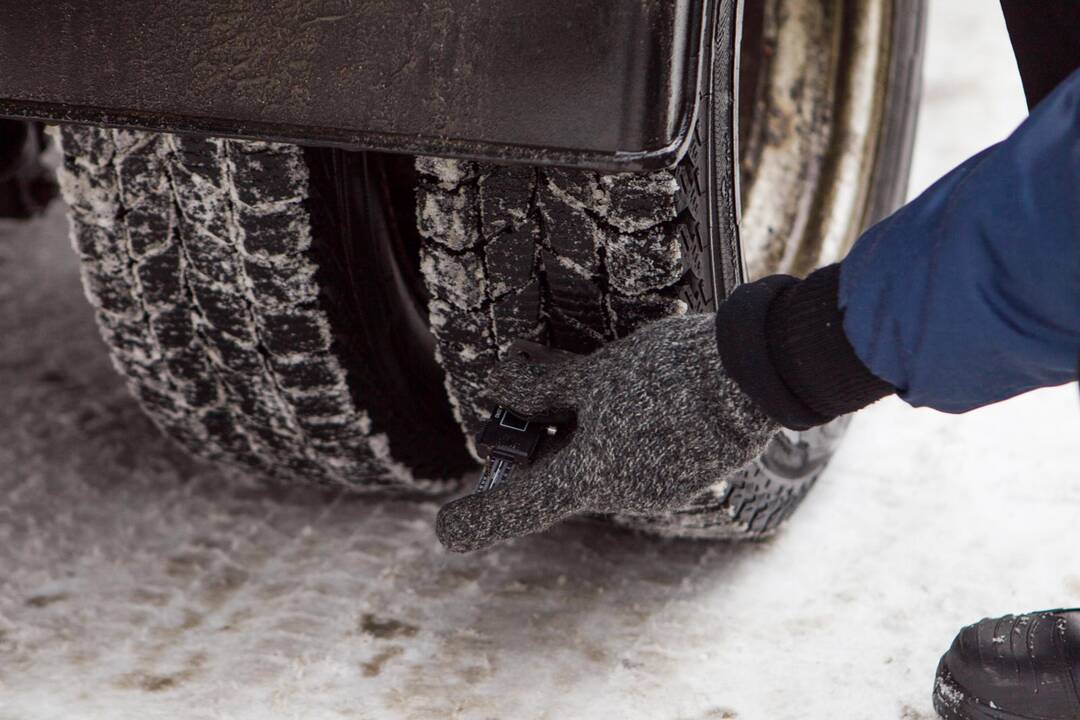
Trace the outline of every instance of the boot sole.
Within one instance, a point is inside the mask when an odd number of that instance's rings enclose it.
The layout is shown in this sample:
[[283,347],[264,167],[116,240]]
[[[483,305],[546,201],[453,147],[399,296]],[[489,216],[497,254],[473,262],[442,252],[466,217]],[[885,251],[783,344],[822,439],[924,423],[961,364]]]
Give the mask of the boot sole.
[[937,670],[933,694],[933,703],[935,711],[945,720],[1032,720],[1029,716],[1018,715],[992,706],[968,694],[966,690],[956,682],[942,658]]

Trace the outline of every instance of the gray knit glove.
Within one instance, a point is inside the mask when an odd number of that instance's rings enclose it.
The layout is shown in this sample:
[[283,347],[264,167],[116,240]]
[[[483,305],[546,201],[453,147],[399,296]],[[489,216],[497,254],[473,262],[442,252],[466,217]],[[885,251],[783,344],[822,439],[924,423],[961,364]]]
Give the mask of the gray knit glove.
[[521,416],[535,420],[571,422],[571,430],[545,447],[533,463],[516,469],[506,482],[485,493],[473,494],[446,504],[439,512],[436,524],[438,539],[452,551],[466,552],[483,548],[499,540],[540,531],[578,512],[650,514],[685,506],[699,491],[730,474],[757,456],[778,429],[726,375],[717,349],[713,314],[666,318],[590,354],[556,364],[540,365],[513,360],[501,364],[491,374],[490,398]]

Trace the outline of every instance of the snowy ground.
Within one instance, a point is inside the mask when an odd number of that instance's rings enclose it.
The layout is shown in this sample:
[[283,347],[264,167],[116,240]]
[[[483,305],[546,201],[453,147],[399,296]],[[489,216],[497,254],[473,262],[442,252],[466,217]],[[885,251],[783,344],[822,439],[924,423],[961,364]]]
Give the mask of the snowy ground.
[[[785,720],[931,718],[930,691],[935,663],[958,627],[987,614],[1080,603],[1080,578],[1072,542],[1080,512],[1080,404],[1074,384],[957,418],[883,402],[856,418],[845,445],[817,489],[781,536],[766,544],[730,546],[659,542],[586,526],[569,526],[472,558],[441,553],[431,531],[436,505],[368,501],[306,492],[278,495],[187,460],[149,428],[109,367],[79,289],[60,208],[30,226],[0,225],[0,720],[206,718],[604,718]],[[926,91],[913,187],[921,188],[956,161],[1004,135],[1025,112],[995,0],[933,2]]]

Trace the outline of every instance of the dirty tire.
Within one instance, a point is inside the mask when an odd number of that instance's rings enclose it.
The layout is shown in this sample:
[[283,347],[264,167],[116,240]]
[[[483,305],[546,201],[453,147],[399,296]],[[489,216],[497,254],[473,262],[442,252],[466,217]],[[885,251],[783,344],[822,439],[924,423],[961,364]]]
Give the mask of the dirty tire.
[[[428,242],[421,262],[433,300],[429,304],[440,360],[447,372],[447,392],[469,442],[491,410],[484,391],[487,374],[517,337],[584,354],[657,318],[715,307],[707,274],[712,268],[699,219],[705,216],[700,195],[678,190],[690,186],[697,163],[685,162],[676,171],[637,175],[608,175],[579,171],[497,166],[424,158],[417,161],[424,178],[418,196],[418,222]],[[808,432],[779,435],[761,458],[704,491],[685,508],[654,516],[619,515],[608,518],[618,524],[662,535],[716,539],[762,537],[776,530],[795,510],[817,479],[841,436],[847,420]]]
[[[469,442],[491,408],[483,393],[486,375],[514,339],[523,338],[579,353],[588,352],[660,317],[689,312],[711,312],[734,284],[726,286],[731,267],[741,267],[738,246],[711,240],[709,193],[730,192],[730,186],[709,177],[724,151],[712,147],[713,127],[700,119],[688,152],[675,170],[642,174],[605,174],[579,170],[494,165],[425,157],[418,158],[417,221],[425,240],[422,265],[430,295],[430,319],[454,412]],[[776,531],[808,494],[841,439],[848,420],[844,418],[809,432],[780,434],[757,460],[706,490],[685,508],[659,515],[609,517],[614,523],[662,535],[716,539],[765,537]],[[863,220],[869,223],[893,211],[904,195],[918,100],[923,4],[898,0],[893,39],[895,56],[888,81],[888,109]]]
[[[515,339],[521,338],[584,354],[655,319],[691,311],[705,312],[716,307],[711,276],[714,259],[704,238],[705,199],[696,176],[705,157],[702,143],[695,142],[690,155],[676,170],[644,174],[601,174],[588,171],[497,166],[428,158],[417,160],[423,179],[418,195],[418,223],[427,241],[421,265],[433,299],[429,305],[440,360],[447,373],[447,392],[469,442],[491,409],[483,393],[487,374]],[[680,510],[659,515],[610,517],[618,524],[665,535],[704,538],[755,537],[769,534],[788,518],[811,487],[825,461],[789,463],[781,472],[764,458],[721,480]],[[781,435],[773,444],[791,458],[804,458],[825,448],[811,435],[796,441]]]
[[693,231],[690,208],[677,206],[678,182],[672,172],[618,176],[579,171],[486,165],[460,161],[419,158],[417,166],[422,178],[418,194],[418,223],[426,242],[420,263],[432,300],[429,304],[431,325],[438,342],[438,357],[447,373],[447,392],[468,438],[480,427],[488,409],[481,392],[489,370],[514,339],[527,339],[583,354],[652,320],[688,310],[687,295],[706,295],[705,284],[684,268],[679,233]]
[[71,238],[82,263],[82,280],[113,362],[148,415],[167,434],[197,456],[232,464],[282,482],[303,480],[365,490],[443,491],[447,486],[437,474],[419,475],[392,454],[391,440],[358,399],[357,377],[373,383],[341,348],[320,261],[320,239],[313,234],[308,167],[302,149],[289,145],[185,137],[143,132],[66,126],[62,131],[63,160],[62,189],[70,208]]

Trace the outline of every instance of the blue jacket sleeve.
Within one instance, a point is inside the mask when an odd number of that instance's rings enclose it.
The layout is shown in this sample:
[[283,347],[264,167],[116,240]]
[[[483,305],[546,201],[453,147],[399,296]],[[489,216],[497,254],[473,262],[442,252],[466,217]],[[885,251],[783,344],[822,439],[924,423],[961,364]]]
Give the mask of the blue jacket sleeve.
[[841,265],[839,304],[844,313],[844,330],[858,356],[874,374],[894,385],[907,403],[959,413],[1031,390],[1076,380],[1080,353],[1080,70],[1061,83],[1006,140],[968,159],[907,205],[863,234]]

